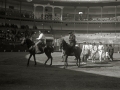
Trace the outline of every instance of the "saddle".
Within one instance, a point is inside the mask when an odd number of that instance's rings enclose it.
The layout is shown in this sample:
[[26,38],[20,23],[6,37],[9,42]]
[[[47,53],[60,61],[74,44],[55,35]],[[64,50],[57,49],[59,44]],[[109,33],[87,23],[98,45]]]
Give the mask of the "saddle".
[[69,56],[74,56],[75,54],[74,53],[75,47],[70,47],[69,52]]
[[70,47],[69,50],[69,56],[75,56],[75,53],[79,53],[83,51],[81,50],[79,50],[81,49],[77,46],[73,47]]
[[44,49],[45,45],[43,42],[39,42],[36,46],[35,48],[35,52],[36,54],[40,54],[44,53]]

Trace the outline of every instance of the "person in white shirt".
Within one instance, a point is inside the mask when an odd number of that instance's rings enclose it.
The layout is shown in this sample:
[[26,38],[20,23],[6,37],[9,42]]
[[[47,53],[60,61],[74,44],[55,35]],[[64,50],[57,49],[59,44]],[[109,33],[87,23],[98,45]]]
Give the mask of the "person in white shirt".
[[92,47],[92,43],[88,43],[89,50],[90,52],[89,51],[89,55],[88,59],[91,59]]
[[107,43],[104,48],[105,50],[105,56],[108,61],[110,59],[109,52],[109,47]]
[[44,47],[46,43],[46,39],[44,34],[40,31],[39,32],[39,37],[35,39],[39,40],[38,41],[36,44],[38,53],[40,49],[41,52],[43,52],[43,47]]
[[102,56],[104,52],[104,44],[103,46],[102,42],[99,42],[98,49],[99,57],[100,63],[102,60]]
[[94,42],[92,46],[91,56],[92,60],[92,62],[95,62],[96,56],[97,50],[98,52],[98,48],[95,42]]
[[89,48],[86,42],[84,40],[83,44],[82,51],[83,58],[82,56],[82,64],[86,64],[89,53]]
[[38,43],[41,42],[45,44],[46,44],[46,39],[44,34],[40,31],[39,32],[39,37],[35,39],[39,40]]

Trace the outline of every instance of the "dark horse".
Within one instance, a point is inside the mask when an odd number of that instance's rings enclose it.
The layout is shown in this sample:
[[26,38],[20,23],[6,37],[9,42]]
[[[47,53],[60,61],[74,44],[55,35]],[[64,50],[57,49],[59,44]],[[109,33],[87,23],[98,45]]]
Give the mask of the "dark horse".
[[60,47],[62,47],[62,49],[63,49],[65,53],[64,54],[64,67],[65,69],[68,65],[68,61],[67,63],[68,56],[75,56],[77,61],[76,64],[79,68],[80,65],[80,61],[81,62],[80,56],[82,51],[83,50],[78,47],[75,47],[72,53],[71,50],[70,52],[71,46],[67,43],[66,42],[64,39],[61,39],[60,43]]
[[[27,45],[30,55],[28,59],[27,66],[29,66],[29,63],[30,59],[32,56],[33,54],[35,64],[36,66],[36,59],[35,54],[37,54],[36,52],[37,48],[36,50],[37,46],[33,41],[32,41],[28,38],[23,38],[22,42],[21,43],[22,45],[25,44]],[[51,55],[51,54],[53,51],[53,47],[51,46],[45,46],[44,48],[44,52],[48,58],[45,62],[45,66],[47,62],[50,58],[51,60],[50,67],[52,64],[52,59],[53,59]],[[44,53],[40,53],[38,54],[43,54]]]

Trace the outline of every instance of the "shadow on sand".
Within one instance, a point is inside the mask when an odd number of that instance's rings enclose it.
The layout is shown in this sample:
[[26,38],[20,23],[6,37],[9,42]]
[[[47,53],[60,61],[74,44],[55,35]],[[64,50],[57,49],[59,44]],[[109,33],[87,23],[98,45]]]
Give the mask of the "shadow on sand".
[[[26,66],[27,60],[25,57],[28,53],[1,53],[0,60],[0,90],[119,90],[120,88],[120,78],[114,77],[105,76],[96,74],[86,73],[87,72],[68,70],[70,69],[56,68],[60,66],[59,65],[47,66],[42,65],[44,64],[39,63],[38,62],[36,67],[34,67],[34,62],[31,61],[29,67]],[[98,68],[95,67],[104,67],[106,66],[105,65],[101,66],[100,65],[98,65],[93,66],[88,66],[79,68],[75,67],[79,70],[80,68],[80,70],[84,68],[95,68],[101,72],[102,71]],[[76,66],[74,65],[69,65],[69,67]],[[108,65],[107,67],[113,67],[109,65]],[[42,57],[41,59],[43,59]]]

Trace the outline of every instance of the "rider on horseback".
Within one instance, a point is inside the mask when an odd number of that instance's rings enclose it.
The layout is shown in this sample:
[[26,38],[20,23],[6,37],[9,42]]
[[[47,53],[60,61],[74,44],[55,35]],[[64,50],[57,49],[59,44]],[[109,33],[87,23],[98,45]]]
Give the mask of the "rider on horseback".
[[74,50],[76,43],[76,36],[72,33],[74,32],[69,32],[69,42],[71,47],[70,52],[74,52]]
[[35,38],[39,41],[36,43],[38,51],[37,49],[38,53],[37,51],[38,54],[39,52],[42,53],[44,52],[43,47],[44,47],[46,43],[46,39],[44,34],[40,31],[39,32],[39,37],[37,38]]

